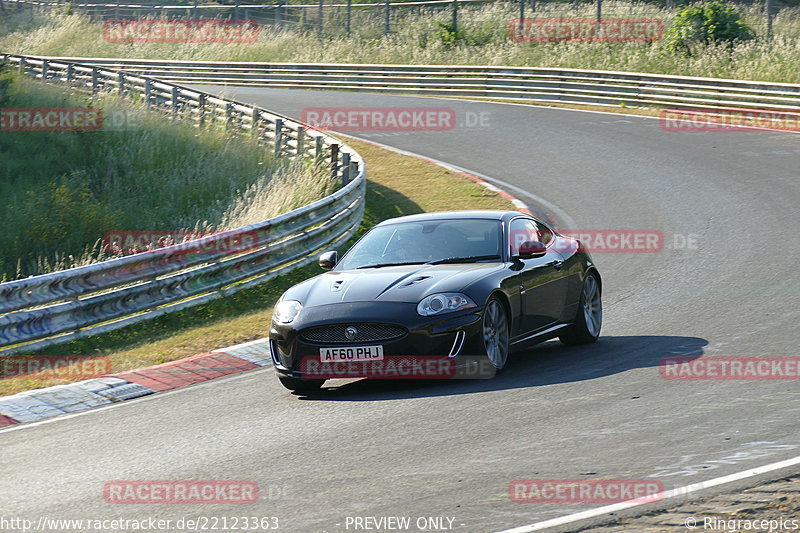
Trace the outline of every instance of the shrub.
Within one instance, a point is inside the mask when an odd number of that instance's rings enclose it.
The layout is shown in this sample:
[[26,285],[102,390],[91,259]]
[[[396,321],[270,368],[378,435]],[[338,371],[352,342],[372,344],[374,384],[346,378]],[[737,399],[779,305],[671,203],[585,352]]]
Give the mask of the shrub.
[[753,30],[742,21],[740,12],[723,0],[709,0],[688,7],[679,12],[665,33],[664,44],[669,50],[691,56],[693,44],[707,44],[723,42],[728,43],[752,39],[754,35]]

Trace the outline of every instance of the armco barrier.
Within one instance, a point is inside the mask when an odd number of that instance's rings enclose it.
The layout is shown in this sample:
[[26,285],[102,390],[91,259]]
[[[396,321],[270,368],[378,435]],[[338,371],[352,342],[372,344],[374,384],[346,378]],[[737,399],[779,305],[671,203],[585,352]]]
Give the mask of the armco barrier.
[[[104,332],[212,300],[265,281],[315,260],[312,252],[342,244],[355,233],[363,216],[366,184],[364,162],[358,153],[332,136],[305,128],[298,123],[255,106],[247,105],[151,78],[72,61],[51,60],[29,56],[2,54],[0,59],[17,67],[20,71],[48,82],[65,83],[79,90],[116,92],[121,95],[142,97],[153,110],[189,117],[199,125],[215,121],[222,122],[234,130],[255,136],[278,156],[313,159],[328,165],[331,179],[341,180],[342,187],[331,195],[293,211],[256,224],[202,238],[195,242],[204,253],[187,253],[185,244],[157,249],[71,269],[0,284],[0,354],[9,354]],[[206,252],[218,248],[215,244],[245,234],[256,241],[245,250]]]
[[202,84],[252,85],[274,88],[297,88],[327,90],[340,90],[462,97],[486,97],[519,100],[618,106],[622,105],[696,108],[735,107],[741,109],[796,111],[800,103],[800,84],[749,81],[639,73],[527,67],[348,64],[261,63],[249,62],[223,63],[204,61],[173,61],[130,59],[74,58],[52,58],[64,61],[77,61],[174,82]]

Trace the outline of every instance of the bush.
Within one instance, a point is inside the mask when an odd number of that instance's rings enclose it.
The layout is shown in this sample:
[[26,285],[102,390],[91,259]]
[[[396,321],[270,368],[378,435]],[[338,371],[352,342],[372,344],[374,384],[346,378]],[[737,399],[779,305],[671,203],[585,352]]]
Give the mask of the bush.
[[689,7],[679,12],[665,33],[664,44],[670,51],[691,55],[691,48],[693,44],[706,44],[724,42],[731,43],[754,38],[754,31],[741,20],[741,15],[733,6],[729,5],[723,0],[708,0]]

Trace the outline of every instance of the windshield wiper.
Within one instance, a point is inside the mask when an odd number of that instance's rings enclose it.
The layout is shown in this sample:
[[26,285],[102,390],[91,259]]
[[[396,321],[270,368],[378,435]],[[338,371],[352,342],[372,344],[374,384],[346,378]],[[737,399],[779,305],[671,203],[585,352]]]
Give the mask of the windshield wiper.
[[357,267],[357,269],[374,268],[393,266],[414,265],[423,264],[422,260],[415,262],[401,262],[383,263],[367,265]]
[[464,257],[456,257],[446,258],[438,260],[428,262],[427,264],[435,265],[437,264],[456,263],[464,263],[475,262],[483,260],[496,259],[500,259],[500,255],[493,255],[472,256]]

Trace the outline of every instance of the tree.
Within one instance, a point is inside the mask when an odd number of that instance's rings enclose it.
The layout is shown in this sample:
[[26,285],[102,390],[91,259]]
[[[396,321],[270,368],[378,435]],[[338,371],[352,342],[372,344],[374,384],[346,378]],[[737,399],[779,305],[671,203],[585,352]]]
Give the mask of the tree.
[[754,38],[755,34],[752,29],[741,20],[741,13],[723,0],[707,0],[686,8],[679,12],[665,33],[664,40],[664,45],[672,51],[689,55],[693,44],[709,44],[713,42],[725,42],[732,43],[738,40],[748,40]]

